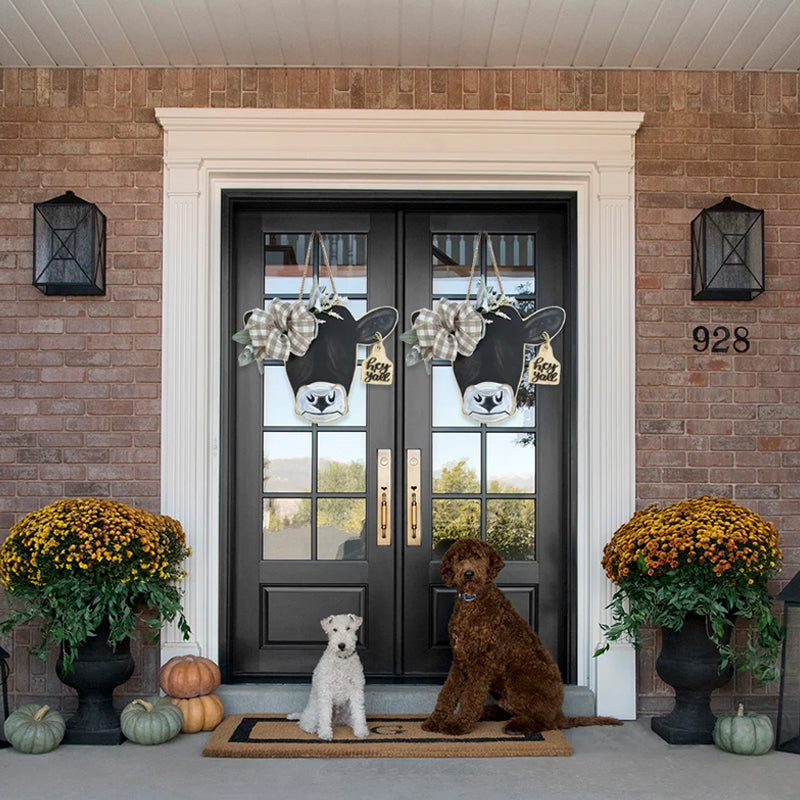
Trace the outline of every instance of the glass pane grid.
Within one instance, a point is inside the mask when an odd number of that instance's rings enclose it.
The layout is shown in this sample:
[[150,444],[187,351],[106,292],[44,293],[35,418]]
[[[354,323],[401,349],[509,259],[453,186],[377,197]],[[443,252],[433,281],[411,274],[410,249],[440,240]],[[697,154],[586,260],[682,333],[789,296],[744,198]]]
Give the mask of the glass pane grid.
[[[481,424],[462,414],[460,393],[451,372],[451,362],[434,358],[432,377],[432,426],[431,445],[433,478],[432,495],[433,548],[437,553],[448,540],[465,536],[477,536],[491,542],[506,560],[533,560],[535,556],[535,387],[527,384],[526,369],[535,348],[526,348],[523,376],[517,394],[517,413],[498,425]],[[535,311],[535,235],[528,233],[493,234],[489,231],[504,290],[524,318]],[[458,302],[465,300],[477,231],[432,234],[432,296],[434,302],[442,297]],[[499,290],[485,240],[481,244],[473,278],[471,295],[473,300],[481,276],[492,289]]]
[[[313,424],[294,413],[294,398],[282,361],[271,359],[265,362],[262,421],[265,467],[263,486],[263,558],[310,560],[363,559],[365,555],[364,529],[366,510],[366,390],[358,379],[359,358],[349,394],[349,412],[342,420],[325,425]],[[363,233],[322,232],[337,293],[347,297],[347,306],[356,319],[367,310],[367,235]],[[275,297],[291,301],[297,300],[302,282],[309,232],[265,233],[264,270],[264,307]],[[304,287],[304,299],[308,298],[315,274],[331,295],[334,289],[317,239],[313,242]]]

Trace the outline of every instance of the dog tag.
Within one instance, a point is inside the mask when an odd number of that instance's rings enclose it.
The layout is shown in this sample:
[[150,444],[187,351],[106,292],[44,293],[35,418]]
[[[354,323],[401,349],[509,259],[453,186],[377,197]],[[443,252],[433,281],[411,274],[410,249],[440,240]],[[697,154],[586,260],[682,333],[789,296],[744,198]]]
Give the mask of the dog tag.
[[365,384],[376,384],[388,386],[392,384],[393,380],[393,363],[386,354],[381,337],[377,341],[373,346],[367,358],[363,361],[361,371],[361,382]]
[[558,385],[560,381],[561,365],[559,361],[555,358],[549,338],[545,332],[544,337],[544,341],[540,346],[537,355],[530,361],[528,371],[528,382],[533,384]]

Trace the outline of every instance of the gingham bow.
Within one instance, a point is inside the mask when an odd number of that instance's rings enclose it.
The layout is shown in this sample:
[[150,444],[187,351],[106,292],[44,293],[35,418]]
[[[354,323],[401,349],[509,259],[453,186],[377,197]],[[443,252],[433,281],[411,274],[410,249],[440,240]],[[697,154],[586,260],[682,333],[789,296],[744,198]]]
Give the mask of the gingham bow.
[[317,334],[318,326],[317,318],[306,308],[302,301],[290,302],[274,298],[267,309],[253,309],[246,322],[245,329],[249,332],[255,360],[260,361],[268,357],[286,361],[292,353],[297,356],[303,356]]
[[471,355],[484,334],[485,324],[484,318],[469,301],[457,302],[443,298],[436,303],[433,310],[425,308],[420,310],[411,329],[416,332],[420,350],[420,356],[425,362],[434,356],[453,361],[457,355],[467,356]]

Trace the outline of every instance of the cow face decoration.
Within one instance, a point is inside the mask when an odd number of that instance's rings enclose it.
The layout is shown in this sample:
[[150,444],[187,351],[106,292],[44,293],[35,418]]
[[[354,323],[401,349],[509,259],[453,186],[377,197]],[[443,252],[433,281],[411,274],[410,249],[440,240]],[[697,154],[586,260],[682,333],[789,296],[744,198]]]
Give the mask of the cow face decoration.
[[[295,413],[313,423],[330,423],[348,414],[348,397],[356,369],[358,345],[380,344],[395,328],[399,315],[396,308],[379,306],[356,320],[344,304],[346,300],[338,295],[323,235],[316,229],[309,237],[299,295],[295,303],[275,297],[266,308],[255,308],[245,313],[245,326],[231,337],[244,346],[238,357],[240,367],[254,361],[261,372],[266,358],[285,362],[286,373],[295,397]],[[318,240],[323,261],[330,277],[332,295],[322,288],[315,276],[308,300],[303,300],[313,244]]]
[[[525,346],[543,344],[547,346],[565,325],[566,313],[563,308],[555,306],[542,308],[524,319],[505,294],[490,235],[482,230],[476,237],[466,296],[462,302],[442,298],[431,308],[420,309],[411,315],[412,328],[401,335],[401,339],[411,346],[406,356],[406,363],[410,366],[422,361],[429,372],[432,359],[436,357],[450,361],[461,393],[463,414],[480,423],[499,423],[516,413],[516,400],[525,364]],[[485,238],[487,250],[500,292],[499,296],[480,279],[475,304],[470,299],[481,242]]]
[[390,335],[398,322],[398,311],[390,307],[378,307],[356,320],[345,306],[336,305],[323,312],[315,313],[318,324],[318,333],[303,355],[290,355],[285,364],[287,375],[295,397],[295,413],[310,422],[327,423],[340,419],[348,413],[348,398],[356,368],[357,346],[374,344],[378,336],[384,338]]
[[485,333],[470,356],[458,354],[453,362],[453,371],[461,393],[463,414],[480,423],[496,423],[507,419],[516,413],[516,399],[524,368],[525,346],[543,343],[547,337],[554,338],[561,330],[565,321],[565,310],[559,307],[544,308],[525,318],[521,317],[517,309],[509,305],[503,305],[490,312],[482,313],[485,323]]

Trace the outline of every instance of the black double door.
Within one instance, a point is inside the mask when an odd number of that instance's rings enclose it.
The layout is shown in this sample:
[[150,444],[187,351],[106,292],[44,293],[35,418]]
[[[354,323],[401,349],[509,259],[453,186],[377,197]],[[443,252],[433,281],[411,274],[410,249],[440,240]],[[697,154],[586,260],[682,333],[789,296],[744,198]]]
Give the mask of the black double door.
[[[398,308],[401,322],[383,344],[395,367],[391,386],[361,383],[359,366],[370,350],[361,345],[346,414],[327,424],[312,423],[295,413],[295,398],[282,361],[266,362],[262,375],[255,365],[236,366],[237,346],[224,345],[229,376],[224,424],[229,458],[223,495],[225,518],[223,657],[229,681],[309,676],[325,638],[318,621],[330,614],[352,612],[363,617],[360,654],[367,675],[377,679],[439,677],[450,664],[447,629],[454,594],[440,580],[438,568],[443,551],[453,539],[471,535],[489,541],[507,561],[497,583],[545,641],[569,679],[573,657],[573,589],[572,516],[569,497],[572,317],[569,300],[572,202],[567,198],[529,198],[524,204],[503,199],[267,198],[233,195],[227,198],[227,262],[231,295],[224,316],[232,334],[249,308],[267,305],[275,297],[298,300],[311,231],[321,231],[337,290],[355,319],[380,305]],[[568,323],[553,347],[565,370],[559,386],[519,385],[516,414],[497,424],[481,424],[465,416],[450,361],[435,360],[429,373],[422,363],[405,366],[407,346],[398,339],[416,309],[433,306],[439,298],[465,299],[476,240],[480,230],[489,232],[504,292],[524,315],[549,304],[567,307]],[[473,300],[480,280],[497,292],[499,287],[485,240],[480,245],[472,285]],[[331,284],[319,241],[312,241],[305,297],[315,276],[325,288]]]

